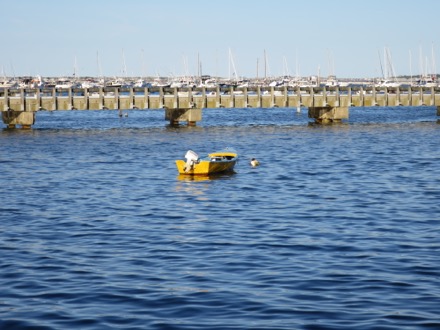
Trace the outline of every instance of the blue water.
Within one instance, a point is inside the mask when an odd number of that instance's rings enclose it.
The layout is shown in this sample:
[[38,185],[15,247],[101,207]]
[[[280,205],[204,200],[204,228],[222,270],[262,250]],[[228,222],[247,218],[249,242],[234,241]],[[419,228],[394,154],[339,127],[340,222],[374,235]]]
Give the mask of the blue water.
[[[39,112],[33,130],[0,130],[0,329],[440,329],[440,124],[434,107],[400,108],[351,108],[349,120],[341,125],[318,126],[310,122],[305,108],[298,114],[295,109],[206,109],[197,127],[168,128],[163,111],[128,111],[128,117],[119,118],[116,111]],[[191,149],[202,155],[226,147],[234,147],[241,158],[233,174],[198,180],[179,178],[174,162]],[[253,156],[262,164],[252,169],[247,162]]]

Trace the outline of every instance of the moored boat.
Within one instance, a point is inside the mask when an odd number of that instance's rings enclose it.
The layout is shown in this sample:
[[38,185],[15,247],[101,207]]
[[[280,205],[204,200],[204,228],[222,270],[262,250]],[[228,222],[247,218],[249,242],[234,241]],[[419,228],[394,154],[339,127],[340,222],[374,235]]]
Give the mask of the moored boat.
[[231,150],[220,151],[211,153],[206,157],[201,159],[194,151],[188,150],[185,156],[186,160],[176,160],[176,164],[179,174],[194,175],[208,175],[225,172],[229,172],[233,171],[235,165],[238,159],[238,155],[235,151]]

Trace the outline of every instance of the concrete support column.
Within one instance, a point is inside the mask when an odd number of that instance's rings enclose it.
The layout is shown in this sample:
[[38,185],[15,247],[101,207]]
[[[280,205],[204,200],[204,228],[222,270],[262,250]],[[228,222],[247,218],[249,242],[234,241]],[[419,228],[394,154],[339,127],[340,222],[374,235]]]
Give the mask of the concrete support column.
[[376,90],[376,88],[375,84],[372,88],[372,96],[373,94],[372,106],[377,106]]
[[302,106],[301,97],[301,90],[299,85],[298,84],[295,88],[296,93],[297,97],[297,112],[300,112],[301,104]]
[[364,93],[365,93],[363,86],[361,86],[360,89],[359,93],[360,101],[360,106],[363,106],[361,107],[365,106],[365,97]]
[[114,97],[115,99],[114,98],[115,109],[121,109],[120,105],[119,88],[115,87],[117,88],[114,88]]
[[164,92],[163,87],[160,87],[159,90],[159,108],[163,108],[164,106]]
[[189,102],[188,106],[190,107],[194,107],[195,102],[194,101],[193,97],[192,88],[189,88],[188,91],[188,104]]
[[42,108],[41,97],[41,92],[39,86],[36,90],[36,97],[37,111],[38,111]]
[[230,108],[234,108],[235,106],[235,99],[234,88],[231,86],[229,89],[230,100],[229,107]]
[[245,87],[243,88],[244,102],[243,107],[247,108],[248,106],[248,91],[247,87]]
[[84,108],[85,110],[89,109],[89,93],[88,88],[84,88],[83,93],[84,91]]
[[206,91],[206,90],[205,86],[202,86],[202,108],[206,108],[207,106]]
[[340,106],[340,90],[339,86],[336,86],[336,100],[335,104],[336,106]]
[[216,107],[220,107],[220,103],[221,105],[220,100],[221,100],[220,93],[220,88],[217,84],[216,89],[215,95],[216,101]]
[[99,110],[102,110],[104,107],[104,96],[103,87],[99,87],[99,93],[98,91],[99,95]]
[[201,121],[202,117],[202,108],[177,108],[173,109],[169,108],[165,108],[165,120],[169,121],[171,126],[175,126],[179,125],[179,122],[183,121],[187,121],[188,126],[196,126],[197,121]]
[[257,107],[261,107],[262,103],[261,94],[261,89],[259,84],[257,87],[257,97],[258,103]]
[[314,118],[316,123],[324,124],[336,122],[340,122],[343,119],[348,119],[349,115],[348,107],[333,107],[328,106],[324,107],[308,107],[308,118]]
[[72,89],[73,88],[69,88],[68,91],[68,110],[72,110],[74,108],[73,104]]
[[21,111],[25,111],[26,110],[25,103],[26,102],[25,97],[25,90],[23,88],[20,90],[20,94],[21,100],[20,109]]
[[177,87],[174,87],[173,94],[173,106],[174,108],[178,108],[179,106],[179,102],[178,91]]
[[129,103],[130,105],[129,104],[130,109],[133,109],[134,107],[134,90],[132,86],[131,85],[129,92],[129,98],[130,98]]
[[20,125],[23,129],[30,129],[31,127],[35,122],[35,112],[31,111],[25,112],[27,111],[19,111],[10,110],[6,111],[2,111],[2,117],[3,123],[7,125],[8,128],[16,128],[16,125]]
[[4,97],[3,109],[0,109],[0,111],[7,111],[9,108],[9,103],[8,88],[3,89]]
[[351,86],[348,86],[348,102],[347,102],[350,107],[352,104],[352,91]]
[[144,89],[145,104],[144,108],[147,109],[149,109],[149,90],[146,86]]
[[275,97],[274,86],[271,86],[270,89],[270,108],[274,107],[275,103]]
[[58,109],[58,105],[56,88],[54,87],[53,87],[51,92],[52,98],[51,96],[52,100],[53,110],[57,110]]

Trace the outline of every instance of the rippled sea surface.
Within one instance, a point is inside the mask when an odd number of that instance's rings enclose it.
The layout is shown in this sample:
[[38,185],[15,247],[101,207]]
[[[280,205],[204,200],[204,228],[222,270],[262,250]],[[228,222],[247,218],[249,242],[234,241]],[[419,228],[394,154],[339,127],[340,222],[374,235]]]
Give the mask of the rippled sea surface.
[[[197,127],[168,127],[163,111],[128,111],[128,117],[119,118],[117,111],[93,111],[39,112],[33,130],[0,130],[0,329],[440,329],[440,124],[434,107],[400,108],[351,108],[349,120],[341,125],[316,126],[307,117],[307,110],[285,109],[205,109]],[[227,147],[234,147],[241,158],[233,174],[195,180],[179,177],[174,162],[191,149],[201,155]],[[253,156],[260,161],[261,167],[251,168],[248,162]]]

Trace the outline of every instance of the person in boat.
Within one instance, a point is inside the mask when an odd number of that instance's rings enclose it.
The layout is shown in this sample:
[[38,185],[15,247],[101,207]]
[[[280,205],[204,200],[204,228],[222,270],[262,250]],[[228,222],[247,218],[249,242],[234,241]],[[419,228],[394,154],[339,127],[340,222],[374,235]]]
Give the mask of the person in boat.
[[254,158],[252,158],[250,162],[250,164],[252,167],[256,167],[260,165],[260,162]]

